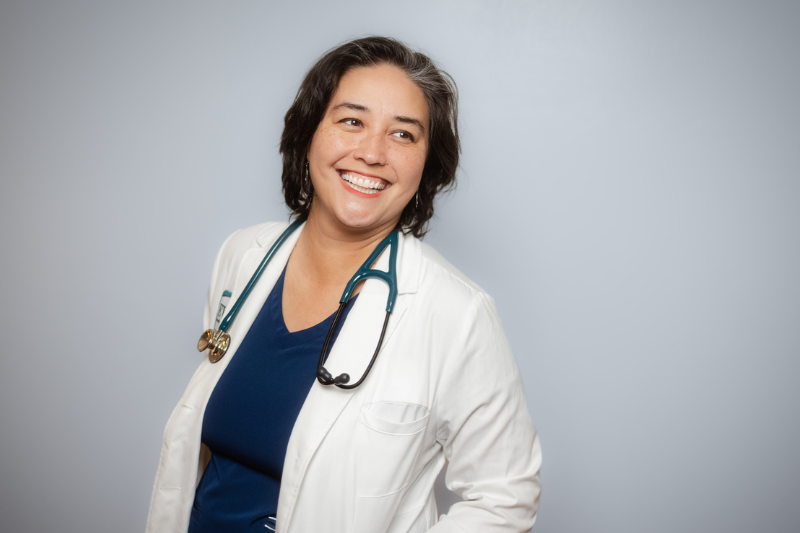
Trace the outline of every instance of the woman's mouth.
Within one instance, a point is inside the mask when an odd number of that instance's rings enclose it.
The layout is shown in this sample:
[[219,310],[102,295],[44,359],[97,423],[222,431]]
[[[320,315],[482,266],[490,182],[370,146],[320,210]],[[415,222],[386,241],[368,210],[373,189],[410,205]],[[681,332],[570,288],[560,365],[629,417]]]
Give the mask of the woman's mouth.
[[386,188],[386,184],[382,180],[366,177],[355,173],[341,172],[340,176],[347,185],[354,190],[363,194],[372,195],[380,193],[382,190]]

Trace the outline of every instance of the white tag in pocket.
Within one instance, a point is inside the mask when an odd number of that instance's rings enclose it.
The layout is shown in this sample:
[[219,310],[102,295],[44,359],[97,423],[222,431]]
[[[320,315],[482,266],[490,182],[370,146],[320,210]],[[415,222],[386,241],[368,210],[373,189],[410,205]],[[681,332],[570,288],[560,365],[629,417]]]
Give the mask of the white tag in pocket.
[[232,294],[230,290],[225,290],[222,295],[220,299],[218,310],[215,321],[214,328],[215,332],[218,329],[221,322],[224,317],[225,311],[230,301]]

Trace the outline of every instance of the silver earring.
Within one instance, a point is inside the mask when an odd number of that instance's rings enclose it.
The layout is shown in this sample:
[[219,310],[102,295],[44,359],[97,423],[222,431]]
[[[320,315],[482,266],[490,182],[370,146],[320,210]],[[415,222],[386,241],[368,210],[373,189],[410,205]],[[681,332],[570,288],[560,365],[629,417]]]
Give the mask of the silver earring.
[[415,195],[415,207],[418,211],[419,205],[419,189],[417,189],[417,191]]
[[307,160],[305,163],[305,180],[306,184],[308,183],[309,179],[309,163]]

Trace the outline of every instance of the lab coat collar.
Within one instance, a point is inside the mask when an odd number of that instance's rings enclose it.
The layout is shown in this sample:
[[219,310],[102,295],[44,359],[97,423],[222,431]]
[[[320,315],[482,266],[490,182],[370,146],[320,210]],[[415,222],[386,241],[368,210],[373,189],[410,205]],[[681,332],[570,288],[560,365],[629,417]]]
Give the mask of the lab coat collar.
[[[397,278],[398,288],[398,294],[416,293],[418,288],[422,258],[421,242],[410,234],[405,234],[401,231],[398,236]],[[256,241],[259,247],[268,248],[273,244],[279,234],[274,225],[263,229],[258,235]],[[283,245],[280,250],[286,249],[290,252],[304,228],[304,222]],[[377,269],[388,270],[388,248],[387,253],[383,253],[376,265]],[[289,224],[281,225],[279,231],[283,231]],[[280,265],[286,265],[285,261]]]

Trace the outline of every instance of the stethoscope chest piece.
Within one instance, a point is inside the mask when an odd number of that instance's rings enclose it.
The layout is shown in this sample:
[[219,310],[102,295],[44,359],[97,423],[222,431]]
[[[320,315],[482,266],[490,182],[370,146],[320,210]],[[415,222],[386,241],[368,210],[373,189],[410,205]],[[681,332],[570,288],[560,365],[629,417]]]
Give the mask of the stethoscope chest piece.
[[208,349],[209,351],[209,359],[211,363],[215,363],[223,358],[230,344],[230,335],[223,331],[219,330],[216,331],[209,329],[202,334],[197,344],[197,348],[200,353]]

